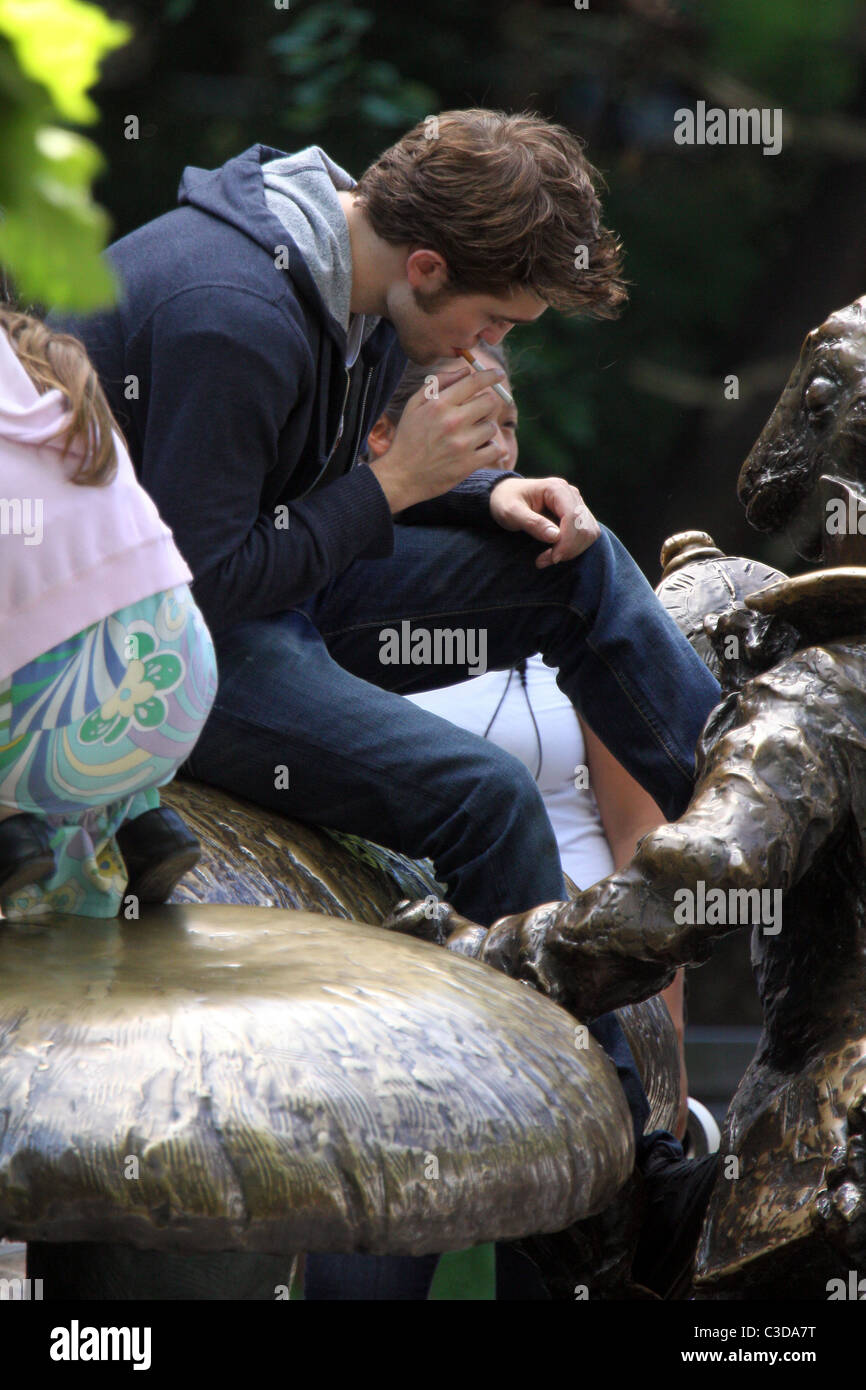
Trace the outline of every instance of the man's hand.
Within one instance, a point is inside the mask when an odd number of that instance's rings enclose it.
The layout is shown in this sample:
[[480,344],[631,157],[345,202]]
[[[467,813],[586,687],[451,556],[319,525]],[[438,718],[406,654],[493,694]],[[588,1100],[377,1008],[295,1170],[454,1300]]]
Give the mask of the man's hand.
[[501,467],[506,460],[499,445],[492,442],[498,429],[491,415],[496,399],[490,387],[505,375],[501,369],[487,369],[478,373],[463,364],[454,370],[430,372],[427,383],[409,399],[395,431],[393,442],[386,452],[370,466],[384,492],[393,514],[449,491],[477,469]]
[[[599,525],[585,504],[577,488],[561,478],[510,478],[498,483],[490,494],[490,513],[500,526],[509,531],[524,531],[549,546],[537,557],[536,566],[542,568],[577,557],[590,547],[600,535]],[[558,519],[555,524],[545,510]]]

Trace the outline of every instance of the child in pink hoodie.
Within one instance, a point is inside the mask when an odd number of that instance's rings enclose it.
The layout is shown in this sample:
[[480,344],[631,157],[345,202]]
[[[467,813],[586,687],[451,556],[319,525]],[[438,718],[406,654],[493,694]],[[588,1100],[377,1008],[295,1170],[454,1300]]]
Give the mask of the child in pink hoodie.
[[117,915],[126,893],[141,901],[163,901],[184,872],[196,862],[200,847],[176,813],[159,806],[157,787],[169,781],[191,751],[216,692],[216,664],[210,636],[187,586],[192,576],[150,498],[141,487],[82,344],[25,315],[0,306],[0,908],[9,919],[64,912],[106,917]]

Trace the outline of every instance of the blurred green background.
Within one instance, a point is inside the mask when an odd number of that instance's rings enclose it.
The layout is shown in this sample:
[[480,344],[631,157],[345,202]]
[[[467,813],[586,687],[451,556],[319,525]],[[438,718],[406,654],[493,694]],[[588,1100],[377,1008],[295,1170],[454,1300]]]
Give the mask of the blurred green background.
[[[585,136],[590,157],[607,177],[606,214],[625,242],[631,300],[619,322],[593,324],[546,313],[537,326],[512,331],[521,419],[521,468],[529,473],[562,473],[576,480],[595,512],[622,536],[651,580],[657,580],[659,544],[673,529],[707,527],[727,552],[754,554],[788,569],[802,569],[784,542],[769,542],[746,528],[734,492],[737,470],[779,393],[807,330],[864,289],[866,254],[866,6],[858,0],[706,0],[593,0],[586,10],[560,0],[501,0],[495,7],[458,0],[361,0],[354,5],[318,0],[104,0],[100,10],[129,26],[133,37],[105,60],[94,95],[101,117],[88,131],[106,160],[94,189],[118,236],[173,205],[183,165],[215,166],[257,140],[289,151],[317,142],[355,175],[414,120],[448,107],[471,105],[537,110]],[[782,108],[784,147],[775,157],[754,146],[681,146],[673,143],[674,111],[703,99],[710,105]],[[739,377],[739,400],[725,399],[724,380],[732,372]],[[138,118],[139,139],[125,139],[130,114]]]

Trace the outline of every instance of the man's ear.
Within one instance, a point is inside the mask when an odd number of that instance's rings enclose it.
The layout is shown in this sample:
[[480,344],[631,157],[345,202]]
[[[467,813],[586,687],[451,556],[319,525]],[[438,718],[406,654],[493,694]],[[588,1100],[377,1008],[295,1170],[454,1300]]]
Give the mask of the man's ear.
[[442,290],[448,284],[448,269],[445,261],[441,254],[429,248],[415,247],[409,251],[406,262],[406,276],[411,289],[430,295]]
[[367,450],[371,456],[378,459],[384,455],[393,441],[396,426],[383,413],[370,431],[367,440]]

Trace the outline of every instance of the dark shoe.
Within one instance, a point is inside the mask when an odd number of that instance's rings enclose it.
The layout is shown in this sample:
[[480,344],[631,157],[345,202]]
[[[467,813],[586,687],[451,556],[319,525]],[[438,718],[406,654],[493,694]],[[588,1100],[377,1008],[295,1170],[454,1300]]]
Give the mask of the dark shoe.
[[180,879],[198,862],[201,852],[201,844],[175,811],[167,807],[158,807],[122,824],[115,836],[129,875],[127,893],[146,903],[164,903]]
[[50,832],[45,824],[39,817],[29,813],[20,813],[0,821],[0,897],[5,898],[27,884],[47,879],[55,872],[56,862],[50,842]]
[[687,1295],[695,1255],[703,1223],[717,1175],[720,1154],[714,1153],[695,1159],[674,1159],[662,1147],[652,1154],[642,1172],[645,1197],[644,1217],[633,1265],[633,1280],[663,1298],[683,1297]]

